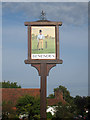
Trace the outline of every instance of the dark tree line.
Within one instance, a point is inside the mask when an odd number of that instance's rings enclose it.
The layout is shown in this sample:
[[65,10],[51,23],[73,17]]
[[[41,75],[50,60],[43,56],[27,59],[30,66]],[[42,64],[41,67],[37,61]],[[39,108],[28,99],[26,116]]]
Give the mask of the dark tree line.
[[21,86],[16,83],[18,82],[12,82],[3,80],[5,81],[1,82],[0,83],[0,88],[21,88]]

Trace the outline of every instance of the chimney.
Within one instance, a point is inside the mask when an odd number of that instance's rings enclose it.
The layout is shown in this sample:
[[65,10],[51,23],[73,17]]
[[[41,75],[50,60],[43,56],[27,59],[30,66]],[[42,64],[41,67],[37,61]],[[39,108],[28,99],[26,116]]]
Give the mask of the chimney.
[[54,94],[55,94],[55,98],[58,99],[63,99],[63,92],[62,91],[58,89],[59,90],[56,90]]

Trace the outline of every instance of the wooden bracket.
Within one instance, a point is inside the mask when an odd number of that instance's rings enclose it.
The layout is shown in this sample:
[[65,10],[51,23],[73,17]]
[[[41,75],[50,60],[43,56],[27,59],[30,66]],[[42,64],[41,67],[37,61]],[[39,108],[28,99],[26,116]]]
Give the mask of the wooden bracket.
[[[42,75],[42,72],[44,68],[44,72],[43,75],[44,73],[46,77],[47,75],[48,77],[50,69],[56,66],[56,64],[50,64],[43,63],[39,64],[32,64],[30,65],[34,67],[38,70],[39,76],[43,76]],[[45,65],[43,68],[42,65]]]

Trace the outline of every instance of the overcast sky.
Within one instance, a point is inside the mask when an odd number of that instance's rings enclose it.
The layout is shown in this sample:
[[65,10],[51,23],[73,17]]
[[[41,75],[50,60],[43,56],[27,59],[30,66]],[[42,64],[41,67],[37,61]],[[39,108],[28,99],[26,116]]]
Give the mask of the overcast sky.
[[90,0],[0,0],[0,1],[5,2],[88,2]]
[[37,70],[29,65],[24,65],[24,61],[27,57],[27,27],[24,26],[24,22],[27,21],[35,21],[39,19],[41,11],[43,10],[46,12],[46,16],[48,20],[55,21],[61,21],[64,23],[63,24],[60,28],[60,57],[63,61],[63,65],[58,65],[51,70],[49,74],[47,86],[48,88],[48,94],[53,93],[53,89],[61,85],[65,86],[70,92],[72,96],[80,95],[81,96],[87,96],[88,94],[88,3],[77,3],[79,2],[73,3],[64,2],[56,3],[27,3],[23,2],[19,3],[15,3],[5,2],[7,3],[2,3],[2,21],[3,29],[2,38],[3,42],[2,45],[3,49],[2,54],[3,61],[2,66],[2,79],[7,81],[8,80],[14,82],[16,82],[25,88],[36,88],[40,87],[40,77],[39,79]]

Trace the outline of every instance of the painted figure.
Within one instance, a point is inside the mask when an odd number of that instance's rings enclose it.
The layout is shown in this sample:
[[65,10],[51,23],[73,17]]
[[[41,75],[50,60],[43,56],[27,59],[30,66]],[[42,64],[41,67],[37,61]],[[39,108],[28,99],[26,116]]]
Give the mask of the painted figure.
[[39,30],[39,35],[37,37],[38,43],[38,47],[39,51],[41,48],[43,51],[43,39],[45,39],[44,35],[42,34],[42,30]]

